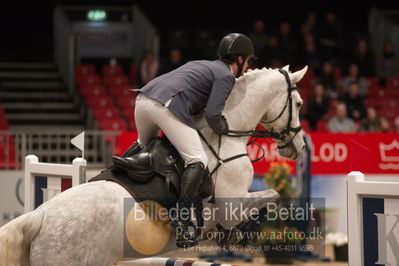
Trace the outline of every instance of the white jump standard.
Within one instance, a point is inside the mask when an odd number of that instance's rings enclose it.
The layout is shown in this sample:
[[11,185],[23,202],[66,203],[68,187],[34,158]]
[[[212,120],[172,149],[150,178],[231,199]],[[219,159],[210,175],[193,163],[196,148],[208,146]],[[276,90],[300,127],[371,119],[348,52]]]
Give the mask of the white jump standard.
[[35,192],[35,179],[37,176],[41,176],[61,178],[68,178],[72,179],[72,186],[76,186],[85,182],[85,178],[86,160],[82,158],[75,158],[71,164],[57,164],[45,163],[39,162],[37,155],[29,155],[25,157],[25,194],[24,213],[34,210]]

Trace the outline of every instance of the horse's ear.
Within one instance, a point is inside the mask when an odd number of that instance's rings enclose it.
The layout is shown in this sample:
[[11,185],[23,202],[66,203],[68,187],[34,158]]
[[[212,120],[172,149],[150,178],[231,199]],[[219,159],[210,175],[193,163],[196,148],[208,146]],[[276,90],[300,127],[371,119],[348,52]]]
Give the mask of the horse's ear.
[[288,72],[289,74],[289,65],[285,65],[282,69]]
[[291,74],[290,73],[290,78],[293,84],[297,83],[298,82],[302,79],[306,72],[307,72],[308,66],[305,66],[304,68]]

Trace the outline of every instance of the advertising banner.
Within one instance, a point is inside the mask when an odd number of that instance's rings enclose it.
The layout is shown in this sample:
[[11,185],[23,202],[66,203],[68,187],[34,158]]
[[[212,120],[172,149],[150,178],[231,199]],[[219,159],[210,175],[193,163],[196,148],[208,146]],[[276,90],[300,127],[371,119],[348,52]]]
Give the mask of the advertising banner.
[[[312,145],[312,174],[316,175],[341,174],[345,175],[351,171],[356,170],[369,174],[395,174],[399,173],[399,134],[395,133],[368,133],[346,134],[316,133],[311,133],[310,137]],[[247,150],[251,159],[255,159],[261,156],[264,151],[264,156],[260,161],[253,163],[254,169],[256,174],[263,175],[269,168],[271,162],[282,161],[288,161],[295,173],[295,161],[285,159],[279,155],[277,144],[271,139],[258,139],[256,142],[248,146]],[[117,154],[121,153],[131,145],[137,138],[137,132],[126,132],[121,134],[118,140]]]

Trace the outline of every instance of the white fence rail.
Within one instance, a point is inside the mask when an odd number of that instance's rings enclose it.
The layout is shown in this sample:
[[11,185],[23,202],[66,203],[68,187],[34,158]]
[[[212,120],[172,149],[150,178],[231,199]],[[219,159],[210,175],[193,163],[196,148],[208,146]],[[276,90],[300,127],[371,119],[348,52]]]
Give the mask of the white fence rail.
[[[55,164],[39,162],[38,156],[32,155],[28,155],[25,159],[25,197],[24,209],[25,213],[31,211],[40,204],[50,199],[64,190],[70,187],[70,185],[75,186],[85,182],[86,174],[85,176],[86,168],[86,160],[82,158],[75,158],[71,164]],[[37,182],[39,178],[45,179],[45,185],[39,188],[39,192],[36,186],[40,186],[40,182]],[[71,184],[67,184],[63,185],[63,179],[70,179],[72,180]]]
[[[63,163],[69,163],[75,158],[81,156],[81,152],[69,142],[71,139],[81,132],[81,130],[30,130],[29,132],[22,130],[10,130],[6,131],[0,131],[0,169],[22,169],[25,156],[32,154],[37,155],[42,162]],[[121,131],[85,130],[85,158],[88,162],[89,168],[103,168],[109,166],[111,162],[111,157],[115,151],[117,137]]]

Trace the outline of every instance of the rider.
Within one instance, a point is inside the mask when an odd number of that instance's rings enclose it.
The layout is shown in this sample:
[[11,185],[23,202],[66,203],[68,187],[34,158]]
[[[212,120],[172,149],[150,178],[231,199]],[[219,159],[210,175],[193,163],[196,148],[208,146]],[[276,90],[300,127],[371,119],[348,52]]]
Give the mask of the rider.
[[[232,33],[225,36],[220,42],[217,53],[219,60],[211,61],[192,61],[170,72],[156,78],[140,89],[140,93],[137,97],[135,108],[135,118],[138,135],[138,140],[124,155],[124,160],[128,162],[130,157],[140,150],[162,131],[178,151],[185,163],[185,170],[182,176],[182,180],[179,206],[187,206],[187,199],[198,197],[199,188],[204,176],[209,174],[207,167],[208,159],[204,149],[194,121],[191,117],[204,110],[206,119],[210,126],[216,134],[228,133],[229,128],[228,123],[222,113],[225,103],[235,84],[235,79],[244,74],[248,67],[248,60],[254,56],[254,49],[251,40],[243,34]],[[180,232],[176,241],[178,247],[187,247],[195,245],[195,240],[188,233],[188,226],[189,222],[182,219],[177,219],[177,226]]]

